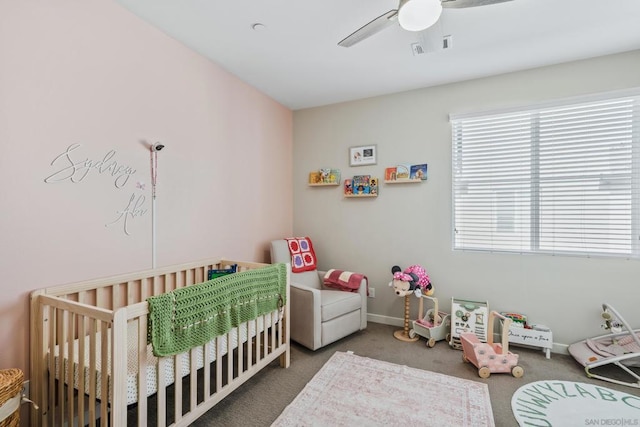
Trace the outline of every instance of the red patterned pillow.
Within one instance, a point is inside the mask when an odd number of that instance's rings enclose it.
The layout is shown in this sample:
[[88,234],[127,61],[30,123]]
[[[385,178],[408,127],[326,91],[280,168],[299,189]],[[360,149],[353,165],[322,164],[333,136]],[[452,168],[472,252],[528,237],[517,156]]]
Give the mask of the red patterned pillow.
[[291,238],[284,239],[287,241],[291,257],[292,272],[297,273],[307,271],[315,270],[317,267],[315,252],[314,252],[311,240],[307,237],[297,237]]

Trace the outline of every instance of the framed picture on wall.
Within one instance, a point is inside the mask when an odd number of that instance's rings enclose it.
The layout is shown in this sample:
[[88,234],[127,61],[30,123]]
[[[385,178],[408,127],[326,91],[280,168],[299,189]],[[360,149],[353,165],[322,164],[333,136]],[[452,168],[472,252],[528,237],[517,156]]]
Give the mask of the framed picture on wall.
[[349,165],[354,166],[375,165],[377,162],[377,149],[376,145],[366,145],[364,146],[357,146],[349,148]]

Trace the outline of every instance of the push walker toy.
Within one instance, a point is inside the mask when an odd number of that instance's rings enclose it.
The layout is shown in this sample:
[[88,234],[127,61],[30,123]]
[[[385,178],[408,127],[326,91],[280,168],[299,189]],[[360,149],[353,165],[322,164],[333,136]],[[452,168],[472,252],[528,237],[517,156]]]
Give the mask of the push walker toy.
[[[478,373],[481,378],[488,378],[491,373],[506,373],[510,372],[514,377],[518,378],[523,376],[524,372],[523,368],[518,365],[518,355],[508,351],[508,339],[509,329],[512,319],[506,317],[495,311],[491,311],[489,315],[488,326],[488,338],[486,343],[481,342],[474,333],[462,333],[460,336],[463,352],[463,362],[470,362],[478,368]],[[499,317],[503,320],[502,331],[502,343],[493,343],[493,326],[495,317]]]
[[[430,348],[434,347],[436,342],[445,339],[449,341],[450,338],[448,333],[450,326],[450,314],[444,312],[438,311],[438,302],[437,298],[424,295],[421,296],[419,304],[419,319],[413,321],[413,328],[409,332],[409,337],[414,338],[418,335],[427,339],[426,345]],[[433,301],[434,307],[426,311],[426,313],[423,312],[423,299],[428,299]]]

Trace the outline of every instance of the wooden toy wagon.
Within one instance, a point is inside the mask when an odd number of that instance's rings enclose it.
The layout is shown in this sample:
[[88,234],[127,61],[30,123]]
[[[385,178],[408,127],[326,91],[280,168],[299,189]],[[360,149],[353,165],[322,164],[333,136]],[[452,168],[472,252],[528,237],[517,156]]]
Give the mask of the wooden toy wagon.
[[[523,376],[524,372],[523,368],[518,365],[518,355],[508,351],[508,339],[509,329],[512,319],[506,317],[495,311],[491,311],[489,316],[488,327],[488,337],[486,343],[481,342],[474,333],[464,333],[460,335],[463,352],[463,358],[464,362],[470,362],[478,368],[478,373],[481,378],[488,378],[491,373],[506,373],[510,372],[514,377],[518,378]],[[495,316],[503,319],[502,336],[502,343],[493,343],[493,327]]]
[[[431,348],[434,347],[436,342],[445,339],[449,342],[450,314],[444,312],[438,311],[438,302],[437,298],[424,295],[421,296],[419,306],[419,318],[413,321],[413,328],[409,332],[409,336],[414,339],[417,334],[427,339],[426,345]],[[428,299],[432,301],[435,306],[423,313],[423,299]]]

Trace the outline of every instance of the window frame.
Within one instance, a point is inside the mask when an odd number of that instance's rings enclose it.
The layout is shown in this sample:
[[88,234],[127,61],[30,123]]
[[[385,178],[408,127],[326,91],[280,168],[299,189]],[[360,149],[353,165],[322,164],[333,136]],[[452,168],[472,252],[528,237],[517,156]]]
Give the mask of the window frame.
[[[450,114],[452,151],[451,152],[452,179],[451,192],[452,201],[451,210],[451,246],[453,251],[496,252],[530,254],[544,254],[589,257],[607,257],[639,259],[640,255],[640,88],[627,89],[559,99],[515,107],[460,114]],[[630,187],[630,223],[629,250],[622,252],[612,252],[589,247],[571,250],[554,248],[548,249],[541,249],[540,237],[541,233],[540,200],[534,202],[534,196],[531,197],[531,205],[529,209],[530,229],[530,244],[528,248],[492,247],[472,247],[459,242],[456,235],[458,230],[456,205],[462,201],[461,192],[457,178],[458,167],[462,164],[461,155],[457,150],[468,150],[467,146],[460,148],[460,144],[464,144],[464,137],[456,134],[460,124],[477,120],[513,115],[533,115],[537,117],[542,112],[553,109],[571,108],[586,104],[613,101],[625,98],[633,98],[630,142],[631,148],[629,171],[631,181],[625,185]],[[539,198],[541,181],[539,168],[531,167],[532,194]],[[530,150],[540,150],[540,136],[537,132],[540,124],[529,124],[531,135]],[[505,217],[498,221],[499,212],[495,212],[493,222],[504,229],[515,226],[505,221]],[[507,206],[500,204],[496,208],[504,210]],[[540,162],[539,152],[532,155]],[[492,235],[493,231],[488,231],[487,235]],[[600,189],[593,194],[600,194]],[[469,180],[461,183],[466,185]],[[489,209],[482,213],[489,213]]]

